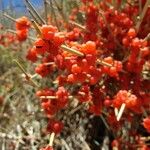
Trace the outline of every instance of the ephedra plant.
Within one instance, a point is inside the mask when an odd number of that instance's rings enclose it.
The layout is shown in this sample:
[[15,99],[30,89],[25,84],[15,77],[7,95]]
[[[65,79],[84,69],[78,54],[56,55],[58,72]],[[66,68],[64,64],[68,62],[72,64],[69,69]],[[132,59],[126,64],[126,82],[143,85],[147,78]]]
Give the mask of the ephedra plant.
[[[71,102],[78,100],[79,106],[84,106],[79,109],[86,109],[88,114],[102,117],[105,124],[105,127],[108,132],[113,134],[113,138],[110,142],[111,149],[116,150],[130,150],[134,149],[145,150],[149,149],[147,141],[149,138],[148,133],[150,133],[150,95],[149,72],[150,66],[149,62],[150,54],[150,0],[129,1],[119,0],[114,1],[109,0],[103,1],[85,0],[77,1],[76,5],[69,9],[64,9],[72,6],[69,1],[65,1],[65,6],[59,1],[45,1],[45,18],[40,16],[30,2],[26,0],[26,4],[32,19],[30,20],[24,16],[15,20],[16,28],[14,32],[21,43],[29,37],[33,43],[28,50],[26,58],[33,63],[37,62],[40,64],[35,67],[35,75],[32,76],[25,72],[23,67],[17,62],[25,75],[27,81],[32,82],[33,86],[37,86],[36,96],[39,101],[44,112],[48,119],[47,132],[50,136],[50,143],[40,150],[53,150],[53,142],[55,135],[60,134],[65,126],[62,121],[57,119],[57,114],[69,107]],[[41,76],[42,79],[47,77],[47,82],[51,82],[51,85],[41,89],[39,85],[43,84],[36,81],[36,76]],[[36,31],[37,37],[28,36],[29,29]],[[142,132],[138,130],[142,127]]]

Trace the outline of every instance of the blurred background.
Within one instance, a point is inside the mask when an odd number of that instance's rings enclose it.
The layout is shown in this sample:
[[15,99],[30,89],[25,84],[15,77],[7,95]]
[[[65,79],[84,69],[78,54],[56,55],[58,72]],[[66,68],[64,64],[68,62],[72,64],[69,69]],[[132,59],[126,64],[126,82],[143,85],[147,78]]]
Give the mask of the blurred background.
[[[0,9],[4,11],[5,10],[6,11],[10,11],[10,9],[13,13],[13,11],[22,12],[26,11],[25,8],[25,4],[23,0],[0,0],[0,7],[1,5]],[[32,4],[36,7],[40,7],[42,4],[42,0],[31,0],[29,1],[33,3]]]

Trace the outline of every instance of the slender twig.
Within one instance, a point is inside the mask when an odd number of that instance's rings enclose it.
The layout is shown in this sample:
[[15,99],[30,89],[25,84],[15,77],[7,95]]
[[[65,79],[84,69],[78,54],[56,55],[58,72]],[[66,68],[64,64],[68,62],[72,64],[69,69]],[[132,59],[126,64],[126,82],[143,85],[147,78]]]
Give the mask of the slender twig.
[[45,22],[39,14],[34,7],[29,1],[30,0],[25,0],[26,4],[27,2],[28,7],[30,7],[33,12],[34,14],[35,12],[35,14],[41,22],[43,24],[45,24]]
[[78,137],[79,135],[80,139],[84,145],[85,150],[91,150],[89,146],[83,137],[79,134]]
[[23,73],[24,73],[27,80],[27,81],[31,81],[31,82],[34,86],[39,87],[36,82],[32,79],[28,73],[26,73],[25,69],[23,67],[18,61],[14,59],[13,61],[14,61]]
[[77,55],[77,56],[81,56],[81,57],[85,55],[81,52],[74,49],[68,47],[64,45],[61,45],[61,48],[64,49],[64,50]]
[[[40,99],[52,99],[50,100],[54,99],[58,99],[58,97],[56,96],[40,96]],[[70,99],[73,97],[71,96],[67,97]]]
[[104,115],[100,115],[100,117],[102,120],[104,124],[109,131],[111,130],[108,124],[103,116]]
[[49,146],[53,146],[54,136],[55,138],[55,133],[53,131],[50,136],[49,145]]
[[62,17],[62,18],[65,22],[69,22],[68,21],[66,18],[66,17],[63,12],[62,7],[59,6],[56,0],[54,0],[56,6],[58,10],[58,11]]
[[150,4],[150,0],[147,0],[142,11],[142,12],[139,17],[139,20],[136,25],[136,31],[138,32],[141,24],[145,15]]
[[40,96],[40,99],[57,99],[57,97],[55,96]]
[[142,10],[142,0],[139,0],[139,14],[141,14]]
[[65,146],[66,150],[70,150],[69,146],[64,139],[61,139],[62,144]]
[[150,39],[150,32],[144,39],[144,41],[146,41]]
[[114,108],[114,112],[116,117],[118,116],[118,108]]
[[33,20],[35,20],[40,26],[41,24],[37,18],[34,14],[30,9],[31,8],[27,8],[27,9],[31,16]]
[[28,74],[26,72],[22,65],[16,60],[13,60],[18,66],[25,75],[30,78]]
[[5,13],[2,15],[14,22],[16,22],[16,19]]
[[42,36],[42,35],[39,25],[33,20],[31,20],[32,23],[35,29],[39,35],[41,38]]
[[55,9],[54,11],[52,0],[50,0],[51,12],[52,13],[51,16],[53,13],[54,20],[57,27],[60,32],[60,30],[59,25],[57,19],[56,18]]
[[124,102],[121,106],[117,116],[117,121],[119,121],[120,120],[125,109],[126,105]]
[[79,110],[83,109],[85,106],[86,105],[82,104],[78,106],[74,109],[69,112],[69,115],[72,115]]
[[47,4],[47,0],[44,0],[44,4],[45,16],[45,20],[47,24],[48,21],[48,13]]
[[99,59],[98,61],[97,59],[97,64],[104,65],[102,66],[112,67],[112,65],[106,62]]
[[70,24],[74,25],[79,28],[83,30],[84,31],[86,31],[86,28],[83,26],[73,21],[69,21]]
[[148,117],[148,115],[144,107],[142,105],[141,108],[145,117]]
[[45,63],[43,64],[47,66],[51,65],[55,65],[55,62],[46,62],[48,63]]

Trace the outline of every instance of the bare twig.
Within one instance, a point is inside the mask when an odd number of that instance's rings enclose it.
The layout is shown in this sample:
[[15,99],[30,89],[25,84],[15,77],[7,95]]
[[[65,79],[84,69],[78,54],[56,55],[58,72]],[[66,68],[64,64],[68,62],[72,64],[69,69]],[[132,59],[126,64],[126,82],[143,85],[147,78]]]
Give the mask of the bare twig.
[[40,36],[42,37],[42,35],[39,25],[33,20],[31,20],[32,23],[35,29],[39,35]]
[[73,21],[69,21],[70,24],[74,25],[79,28],[83,30],[84,31],[86,31],[86,28],[83,26]]
[[137,22],[136,27],[137,32],[138,32],[141,24],[145,15],[150,4],[150,0],[147,0],[145,4],[142,12],[139,17],[139,21]]
[[47,2],[47,0],[44,0],[44,6],[45,14],[45,18],[46,24],[48,21],[48,17],[47,19],[48,15]]
[[16,19],[5,13],[3,15],[7,18],[14,22],[16,22]]
[[32,8],[30,9],[34,12],[32,13],[36,13],[35,14],[41,22],[43,24],[45,24],[45,22],[39,14],[34,7],[29,1],[30,0],[25,0],[25,1],[29,8]]
[[68,47],[64,45],[61,45],[61,48],[64,49],[64,50],[74,54],[78,56],[82,56],[81,57],[85,55],[81,52],[74,49]]

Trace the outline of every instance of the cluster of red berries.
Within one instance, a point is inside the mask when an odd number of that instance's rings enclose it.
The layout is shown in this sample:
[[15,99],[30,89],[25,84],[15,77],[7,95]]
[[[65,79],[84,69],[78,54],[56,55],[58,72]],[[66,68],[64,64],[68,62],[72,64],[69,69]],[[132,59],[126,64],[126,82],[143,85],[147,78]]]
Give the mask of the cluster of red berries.
[[119,108],[123,103],[125,104],[127,108],[131,109],[135,109],[133,108],[138,107],[138,102],[137,97],[133,94],[132,94],[129,92],[125,90],[120,90],[115,96],[114,100],[113,101],[113,105],[115,108]]
[[10,33],[7,33],[3,32],[5,33],[1,32],[5,29],[4,28],[0,23],[0,45],[4,46],[5,47],[11,46],[10,45],[15,43],[16,39],[14,35]]
[[68,102],[69,94],[65,89],[64,87],[59,87],[57,91],[56,91],[52,89],[46,89],[37,91],[36,95],[40,98],[41,98],[41,105],[44,110],[49,118],[50,117],[52,116],[61,109],[62,109],[67,106]]
[[150,133],[150,117],[146,117],[148,118],[143,119],[143,125],[148,132]]
[[[144,30],[145,34],[140,34],[141,29],[145,28],[145,23],[148,27],[149,23],[148,20],[149,16],[145,16],[139,30],[135,26],[136,23],[133,18],[139,13],[139,7],[136,6],[136,3],[131,5],[125,3],[124,8],[117,9],[120,3],[120,0],[116,1],[117,7],[110,7],[112,1],[108,0],[96,3],[92,0],[82,0],[83,4],[81,7],[82,11],[86,17],[84,26],[76,24],[76,28],[70,26],[63,32],[58,31],[57,27],[49,24],[47,25],[36,25],[36,29],[39,35],[34,43],[33,47],[28,50],[27,59],[33,62],[40,60],[40,64],[35,68],[35,72],[44,78],[49,75],[54,77],[58,81],[56,89],[48,88],[38,91],[37,94],[41,101],[41,106],[49,119],[47,130],[51,133],[53,132],[57,134],[62,130],[63,124],[59,121],[55,120],[54,115],[61,110],[67,107],[68,105],[69,96],[76,97],[80,103],[86,103],[88,107],[88,111],[97,115],[101,115],[105,111],[107,112],[106,119],[109,123],[109,126],[112,131],[119,131],[127,122],[130,127],[134,122],[133,114],[142,119],[142,114],[144,111],[149,112],[150,96],[146,89],[147,81],[142,75],[144,67],[149,63],[150,50],[149,52],[150,42],[148,36],[148,30]],[[134,147],[130,141],[124,141],[123,136],[118,136],[112,143],[112,147],[116,147],[121,150],[125,145],[129,149],[134,149]],[[29,22],[25,19],[20,18],[16,22],[16,26],[17,30],[22,31],[27,30],[30,26]],[[145,118],[143,124],[148,133],[150,129],[149,122],[149,118]],[[74,9],[72,15],[77,15],[80,8]],[[130,135],[136,132],[134,129],[126,133]],[[77,89],[69,88],[75,85],[80,87]],[[72,20],[78,19],[76,16],[71,16]],[[27,37],[21,35],[20,39],[24,39]],[[142,9],[146,3],[142,1]],[[51,149],[51,147],[48,147],[43,150]],[[139,143],[136,139],[134,144]],[[148,14],[150,11],[149,7],[147,12]]]
[[119,72],[122,71],[122,62],[120,61],[115,60],[115,61],[111,58],[113,57],[106,57],[105,59],[104,57],[104,62],[105,62],[111,65],[111,67],[109,66],[103,66],[103,72],[107,74],[112,77],[118,77],[119,76]]
[[27,17],[23,16],[23,17],[16,19],[16,29],[17,39],[20,41],[25,41],[26,40],[28,35],[28,31],[31,25],[30,22]]

